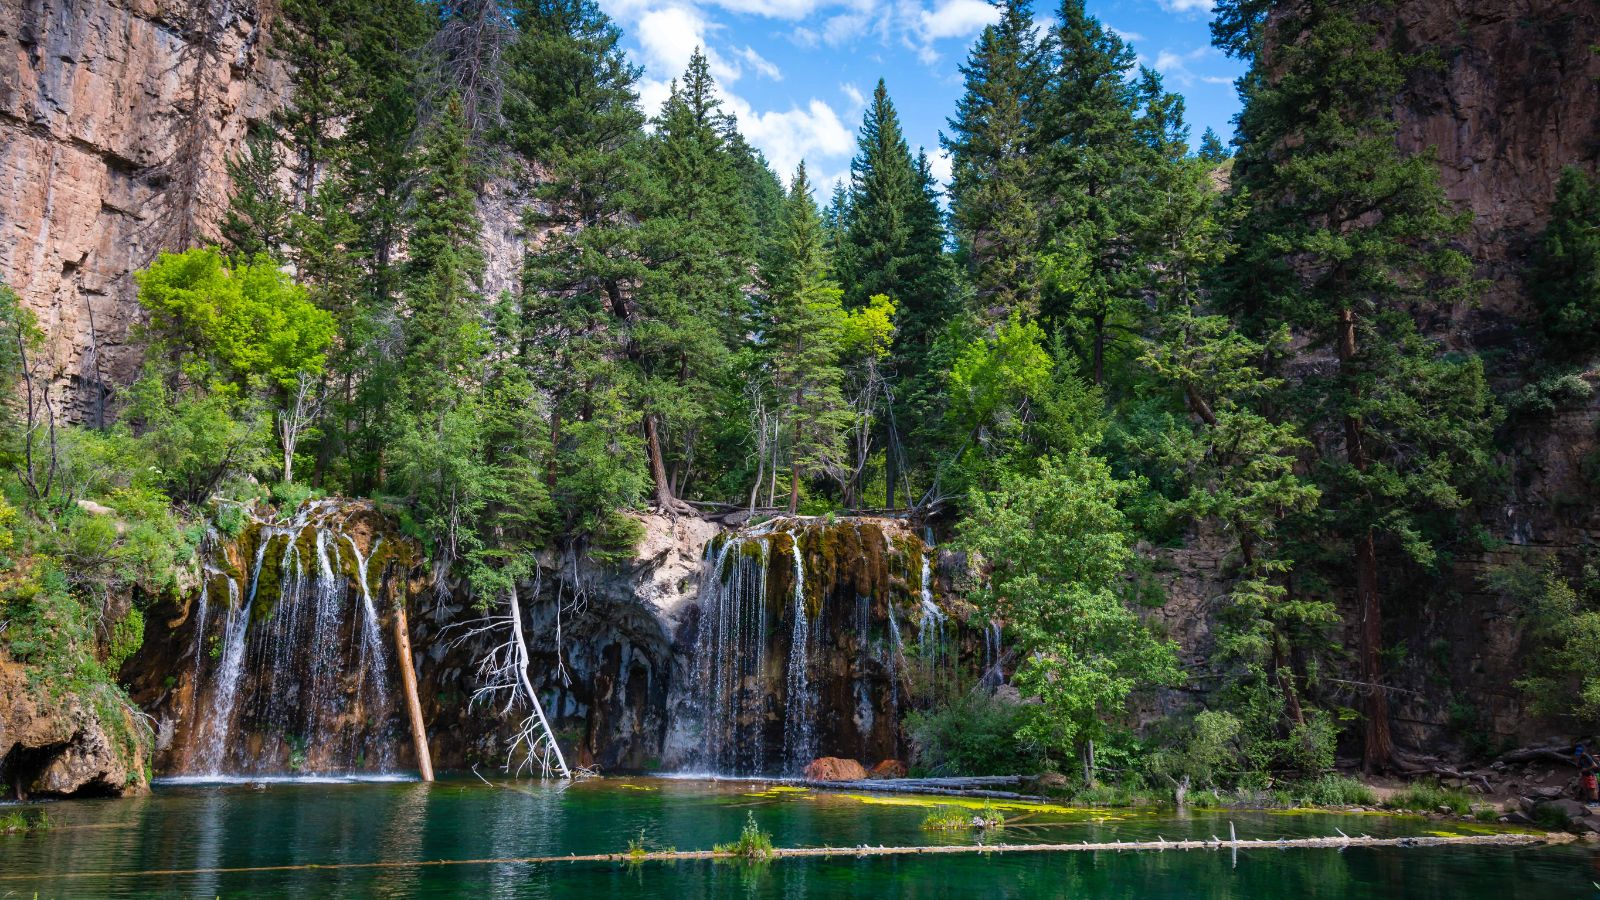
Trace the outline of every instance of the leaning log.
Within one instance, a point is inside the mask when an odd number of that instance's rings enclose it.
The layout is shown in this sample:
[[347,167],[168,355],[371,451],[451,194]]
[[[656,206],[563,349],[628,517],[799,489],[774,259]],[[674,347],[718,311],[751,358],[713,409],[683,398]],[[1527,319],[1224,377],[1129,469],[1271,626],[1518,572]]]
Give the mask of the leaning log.
[[403,601],[394,605],[394,620],[395,640],[398,650],[399,664],[407,706],[411,732],[421,779],[425,782],[432,782],[434,777],[427,737],[421,709],[416,676],[409,636],[409,629]]

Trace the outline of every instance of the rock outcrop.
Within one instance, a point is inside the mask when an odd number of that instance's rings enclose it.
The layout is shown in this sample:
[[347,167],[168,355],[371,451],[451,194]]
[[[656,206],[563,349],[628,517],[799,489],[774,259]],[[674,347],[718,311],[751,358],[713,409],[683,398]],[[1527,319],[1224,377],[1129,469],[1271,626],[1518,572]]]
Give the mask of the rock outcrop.
[[0,279],[15,289],[45,331],[58,396],[70,420],[95,422],[105,415],[109,392],[133,380],[141,358],[128,333],[139,317],[130,273],[160,252],[211,238],[228,197],[226,163],[236,152],[249,128],[281,106],[288,94],[288,73],[267,47],[277,4],[245,0],[0,0]]
[[[48,685],[30,684],[24,668],[0,655],[0,783],[12,797],[134,795],[147,790],[146,763],[137,741],[126,739],[137,726],[128,712],[119,708],[100,713],[85,707],[81,697],[53,698]],[[119,722],[104,721],[103,716],[120,716]]]

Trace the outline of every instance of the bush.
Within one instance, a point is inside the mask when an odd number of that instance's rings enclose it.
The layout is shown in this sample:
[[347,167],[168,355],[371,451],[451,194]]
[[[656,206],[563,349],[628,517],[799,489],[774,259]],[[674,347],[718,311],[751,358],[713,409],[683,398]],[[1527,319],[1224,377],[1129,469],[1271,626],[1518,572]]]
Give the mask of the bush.
[[1018,734],[1034,714],[1033,707],[1008,702],[982,693],[965,693],[945,706],[929,711],[914,711],[906,718],[915,753],[914,763],[919,771],[940,775],[998,775],[1033,774],[1044,770],[1046,759],[1041,749],[1018,738]]

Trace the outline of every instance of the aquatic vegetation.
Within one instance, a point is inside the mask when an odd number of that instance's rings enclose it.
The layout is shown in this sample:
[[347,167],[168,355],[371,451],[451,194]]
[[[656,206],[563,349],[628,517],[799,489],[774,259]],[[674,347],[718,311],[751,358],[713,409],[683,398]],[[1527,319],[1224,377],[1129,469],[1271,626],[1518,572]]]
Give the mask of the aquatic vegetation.
[[30,832],[48,830],[52,824],[47,812],[40,810],[31,815],[23,811],[18,810],[0,816],[0,834],[24,834]]
[[1310,781],[1291,786],[1290,793],[1299,803],[1318,806],[1368,806],[1377,804],[1376,794],[1367,786],[1354,778],[1332,774],[1328,774]]
[[983,830],[1003,828],[1005,824],[1005,819],[1002,813],[991,804],[987,804],[976,810],[947,805],[936,808],[925,817],[922,824],[923,830],[938,831],[952,831]]
[[747,815],[747,821],[738,839],[731,843],[714,845],[713,851],[720,855],[728,855],[746,859],[765,860],[775,855],[771,835],[760,827],[754,818],[754,814],[750,811]]

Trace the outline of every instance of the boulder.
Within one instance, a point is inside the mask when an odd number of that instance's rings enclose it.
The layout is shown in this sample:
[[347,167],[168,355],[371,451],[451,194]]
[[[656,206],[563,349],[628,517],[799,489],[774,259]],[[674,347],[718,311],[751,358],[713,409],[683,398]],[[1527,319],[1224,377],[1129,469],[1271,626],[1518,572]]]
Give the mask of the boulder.
[[1575,831],[1586,834],[1600,834],[1600,815],[1595,815],[1591,814],[1572,821],[1572,826]]
[[1538,803],[1534,808],[1535,818],[1541,821],[1548,821],[1554,817],[1554,812],[1559,812],[1568,822],[1580,820],[1590,815],[1590,811],[1586,805],[1577,801],[1569,799],[1549,800]]
[[1559,786],[1554,786],[1538,787],[1530,786],[1526,792],[1526,796],[1536,801],[1552,801],[1560,799],[1564,793],[1564,789]]
[[868,775],[864,767],[858,761],[833,757],[822,757],[805,766],[804,775],[807,780],[816,781],[854,781],[866,779]]
[[880,762],[871,769],[870,777],[874,779],[893,779],[904,778],[907,773],[906,766],[898,760],[888,759]]

